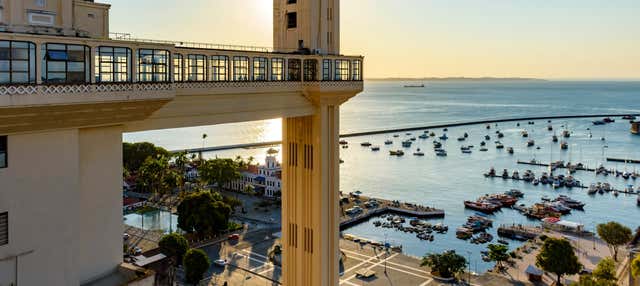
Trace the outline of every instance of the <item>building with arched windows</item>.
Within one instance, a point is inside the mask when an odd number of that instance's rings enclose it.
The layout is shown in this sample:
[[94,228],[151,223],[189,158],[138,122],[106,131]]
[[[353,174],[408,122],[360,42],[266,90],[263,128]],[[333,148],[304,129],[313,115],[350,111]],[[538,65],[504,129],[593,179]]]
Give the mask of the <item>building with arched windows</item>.
[[79,285],[89,283],[116,271],[122,260],[122,133],[129,132],[283,118],[283,148],[281,178],[283,213],[283,281],[285,285],[338,285],[338,179],[339,106],[362,90],[362,56],[342,56],[339,51],[339,0],[274,0],[274,48],[265,48],[137,39],[127,34],[109,33],[109,5],[79,0],[0,0],[0,285]]

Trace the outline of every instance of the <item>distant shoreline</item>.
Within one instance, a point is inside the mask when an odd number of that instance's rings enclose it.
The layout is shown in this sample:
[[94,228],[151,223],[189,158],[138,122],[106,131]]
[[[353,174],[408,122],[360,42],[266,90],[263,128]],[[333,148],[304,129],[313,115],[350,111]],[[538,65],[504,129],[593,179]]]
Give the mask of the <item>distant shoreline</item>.
[[364,80],[373,81],[549,81],[545,79],[530,78],[512,77],[505,78],[497,77],[425,77],[423,78],[367,78]]

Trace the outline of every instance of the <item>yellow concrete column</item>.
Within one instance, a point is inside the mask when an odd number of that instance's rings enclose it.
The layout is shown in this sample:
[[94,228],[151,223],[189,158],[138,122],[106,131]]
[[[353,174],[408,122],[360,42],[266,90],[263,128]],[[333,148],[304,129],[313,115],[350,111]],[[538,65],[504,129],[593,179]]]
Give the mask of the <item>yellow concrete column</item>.
[[339,156],[338,150],[339,130],[339,102],[319,101],[315,106],[315,114],[311,116],[288,118],[283,119],[283,186],[282,190],[283,270],[283,285],[327,286],[338,285],[339,241]]

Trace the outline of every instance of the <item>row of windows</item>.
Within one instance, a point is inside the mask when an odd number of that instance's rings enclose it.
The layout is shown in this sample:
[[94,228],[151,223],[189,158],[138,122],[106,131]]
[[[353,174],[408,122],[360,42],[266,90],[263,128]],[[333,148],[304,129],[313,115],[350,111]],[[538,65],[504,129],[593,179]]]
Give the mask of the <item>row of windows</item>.
[[[184,55],[174,54],[172,58],[169,51],[153,49],[138,49],[137,54],[137,82],[161,82],[178,81],[268,81],[299,80],[312,81],[317,79],[318,63],[316,59],[291,59],[236,56],[230,58],[222,55],[210,56],[195,54]],[[91,50],[87,45],[53,44],[42,44],[42,82],[47,83],[83,83],[90,82],[91,70]],[[36,84],[36,45],[28,42],[2,40],[0,44],[0,84]],[[132,82],[132,50],[128,48],[102,46],[97,48],[93,61],[95,65],[95,82]],[[360,60],[323,60],[322,80],[362,80]]]

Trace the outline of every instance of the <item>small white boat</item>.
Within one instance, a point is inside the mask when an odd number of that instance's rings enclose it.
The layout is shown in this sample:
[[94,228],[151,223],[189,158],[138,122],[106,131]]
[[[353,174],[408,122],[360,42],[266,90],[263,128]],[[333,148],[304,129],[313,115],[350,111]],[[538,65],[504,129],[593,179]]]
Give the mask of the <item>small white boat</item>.
[[385,145],[389,145],[393,144],[393,141],[391,140],[387,140],[383,143],[385,143]]
[[424,152],[421,151],[419,147],[416,151],[416,152],[413,153],[414,156],[423,156],[425,155]]
[[374,151],[379,151],[380,149],[380,147],[378,146],[375,146],[371,147],[371,150]]
[[370,142],[362,142],[360,145],[364,147],[368,147],[372,145]]

